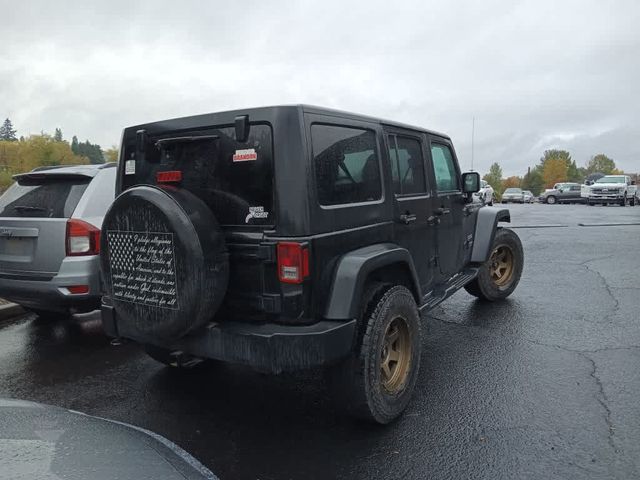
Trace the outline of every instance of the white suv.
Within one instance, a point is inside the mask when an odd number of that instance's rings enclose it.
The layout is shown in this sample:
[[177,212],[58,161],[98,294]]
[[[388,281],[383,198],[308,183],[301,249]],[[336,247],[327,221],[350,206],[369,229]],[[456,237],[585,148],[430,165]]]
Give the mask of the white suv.
[[473,194],[474,201],[478,201],[484,205],[492,206],[494,198],[494,191],[492,187],[485,180],[481,180],[481,188],[478,192]]

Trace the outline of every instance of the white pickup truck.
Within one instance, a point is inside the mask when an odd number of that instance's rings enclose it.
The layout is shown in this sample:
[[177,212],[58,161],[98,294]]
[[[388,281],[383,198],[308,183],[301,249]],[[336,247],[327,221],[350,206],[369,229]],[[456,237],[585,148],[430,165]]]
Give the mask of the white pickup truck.
[[628,175],[608,175],[599,179],[591,185],[584,188],[581,194],[586,200],[588,205],[616,203],[622,206],[631,205],[635,205],[637,187]]

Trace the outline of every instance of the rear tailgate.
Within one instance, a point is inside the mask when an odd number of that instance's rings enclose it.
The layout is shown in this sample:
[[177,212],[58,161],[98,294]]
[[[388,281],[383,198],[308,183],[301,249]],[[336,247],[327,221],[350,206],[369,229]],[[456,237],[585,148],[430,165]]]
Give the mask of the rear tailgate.
[[58,271],[62,261],[66,255],[66,228],[67,220],[72,214],[87,186],[91,180],[91,176],[73,175],[68,176],[58,175],[53,176],[41,174],[35,175],[26,174],[17,177],[18,181],[10,187],[0,199],[0,276],[7,278],[41,280],[53,277]]
[[237,141],[234,126],[222,125],[205,126],[195,130],[175,130],[164,125],[149,127],[140,143],[144,145],[143,151],[136,143],[133,130],[126,132],[122,149],[126,159],[121,184],[123,190],[140,184],[157,185],[162,183],[163,174],[179,174],[180,180],[173,184],[178,188],[184,188],[199,198],[211,209],[225,235],[230,261],[230,278],[224,308],[226,317],[240,316],[244,319],[261,318],[266,314],[278,313],[280,309],[280,291],[275,264],[275,245],[264,240],[267,234],[273,230],[276,222],[274,204],[273,179],[274,174],[273,155],[273,134],[271,125],[252,122],[246,141]]

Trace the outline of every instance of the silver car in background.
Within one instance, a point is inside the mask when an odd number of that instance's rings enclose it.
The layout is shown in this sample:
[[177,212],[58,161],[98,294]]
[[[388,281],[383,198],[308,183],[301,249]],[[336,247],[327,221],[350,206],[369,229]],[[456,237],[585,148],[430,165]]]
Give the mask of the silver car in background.
[[507,188],[502,195],[501,200],[502,203],[516,202],[517,203],[525,203],[525,194],[521,188],[517,188],[511,187],[513,188]]
[[98,307],[101,295],[101,285],[99,267],[100,231],[105,213],[114,199],[116,169],[114,164],[59,167],[42,167],[30,172],[13,176],[15,182],[0,198],[0,297],[19,304],[43,317],[60,317],[76,312],[89,311]]

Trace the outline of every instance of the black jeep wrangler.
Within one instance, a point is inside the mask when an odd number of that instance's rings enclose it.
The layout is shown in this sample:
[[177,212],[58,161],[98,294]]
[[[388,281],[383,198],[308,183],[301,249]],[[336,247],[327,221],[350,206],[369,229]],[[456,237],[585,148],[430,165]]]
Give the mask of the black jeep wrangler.
[[110,336],[132,339],[144,345],[152,357],[168,365],[188,367],[206,359],[243,363],[271,373],[324,365],[336,397],[351,413],[383,424],[391,421],[407,407],[418,375],[421,350],[421,312],[429,310],[461,288],[484,300],[504,299],[516,289],[523,267],[523,250],[518,236],[497,223],[510,221],[509,210],[472,204],[472,194],[480,189],[478,173],[461,174],[451,140],[445,135],[393,122],[310,106],[280,106],[194,116],[131,127],[124,129],[116,190],[118,195],[103,222],[101,260],[106,290],[102,310],[104,328]]

